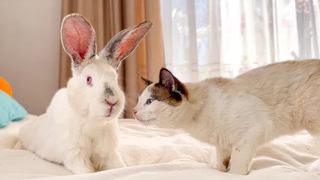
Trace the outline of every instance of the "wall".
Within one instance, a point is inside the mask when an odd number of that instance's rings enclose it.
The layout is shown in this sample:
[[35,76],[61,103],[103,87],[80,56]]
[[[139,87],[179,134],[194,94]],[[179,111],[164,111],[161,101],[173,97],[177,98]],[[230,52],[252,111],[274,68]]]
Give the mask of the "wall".
[[13,90],[13,97],[31,114],[39,115],[44,113],[58,87],[59,52],[60,38],[60,28],[61,0],[0,0],[0,76],[7,80],[10,84]]

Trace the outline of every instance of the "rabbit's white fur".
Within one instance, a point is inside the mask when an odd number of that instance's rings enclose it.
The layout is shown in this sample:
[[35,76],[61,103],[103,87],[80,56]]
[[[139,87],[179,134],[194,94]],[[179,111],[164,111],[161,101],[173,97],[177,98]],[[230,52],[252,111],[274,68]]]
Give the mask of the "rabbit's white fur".
[[320,60],[305,60],[303,61],[287,61],[257,68],[232,79],[222,78],[214,78],[195,83],[182,83],[166,69],[160,70],[160,83],[155,83],[145,80],[148,86],[141,95],[138,103],[133,112],[135,117],[145,124],[155,124],[165,128],[181,128],[190,133],[190,135],[202,141],[217,146],[216,169],[226,172],[230,160],[230,173],[240,174],[244,175],[248,173],[249,166],[257,147],[280,136],[293,134],[304,129],[314,135],[320,135],[320,66]]
[[76,174],[83,173],[88,173],[101,170],[124,167],[125,165],[118,151],[118,118],[124,107],[125,101],[124,94],[120,88],[117,81],[118,76],[116,70],[120,64],[136,47],[152,26],[151,22],[145,22],[134,28],[129,28],[120,32],[112,38],[99,55],[96,54],[96,40],[95,33],[88,21],[78,14],[72,14],[65,17],[62,23],[61,33],[63,46],[66,52],[70,55],[72,62],[73,77],[68,81],[67,88],[60,89],[54,96],[50,105],[47,110],[46,114],[35,121],[24,126],[20,131],[19,137],[23,147],[35,153],[44,159],[61,164],[71,171]]

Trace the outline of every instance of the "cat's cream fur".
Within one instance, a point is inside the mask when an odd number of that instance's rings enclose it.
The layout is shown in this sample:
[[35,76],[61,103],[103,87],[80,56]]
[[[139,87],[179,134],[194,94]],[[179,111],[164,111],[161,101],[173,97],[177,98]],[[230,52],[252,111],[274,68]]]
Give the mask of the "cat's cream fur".
[[[202,141],[216,146],[217,150],[217,161],[215,168],[221,171],[227,171],[227,167],[230,161],[230,173],[240,174],[244,175],[248,173],[249,166],[257,147],[278,137],[284,135],[290,135],[304,129],[314,136],[320,134],[320,60],[305,60],[303,61],[288,61],[269,65],[254,69],[233,79],[219,78],[213,78],[197,83],[189,83],[183,84],[177,79],[167,70],[163,68],[160,72],[160,83],[154,83],[147,81],[148,86],[141,95],[138,103],[133,112],[135,117],[145,124],[153,123],[165,128],[182,128],[196,138]],[[169,92],[171,96],[162,96]],[[163,90],[154,91],[156,87]],[[150,101],[146,103],[147,99],[155,99]],[[181,89],[186,91],[181,94]],[[174,95],[173,92],[179,93]]]

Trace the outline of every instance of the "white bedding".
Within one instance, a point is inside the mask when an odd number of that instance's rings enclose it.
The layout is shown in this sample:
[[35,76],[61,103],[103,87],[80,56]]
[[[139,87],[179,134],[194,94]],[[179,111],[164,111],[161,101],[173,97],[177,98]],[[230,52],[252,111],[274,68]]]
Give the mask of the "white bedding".
[[35,178],[48,179],[59,179],[63,180],[74,179],[110,179],[137,180],[146,179],[150,180],[155,179],[182,179],[186,180],[203,179],[203,180],[210,179],[278,179],[320,179],[320,144],[307,133],[303,132],[295,136],[280,138],[263,147],[259,148],[257,154],[252,163],[250,175],[242,176],[219,172],[215,170],[208,164],[211,157],[213,164],[215,151],[213,147],[199,142],[181,131],[165,130],[154,127],[147,127],[140,124],[134,120],[121,120],[120,123],[121,136],[120,149],[125,162],[129,167],[88,174],[80,175],[74,175],[68,171],[62,166],[51,163],[41,159],[32,153],[25,150],[17,150],[11,149],[17,141],[17,133],[22,124],[23,125],[35,117],[29,116],[26,120],[11,123],[8,127],[0,130],[0,179],[31,179]]

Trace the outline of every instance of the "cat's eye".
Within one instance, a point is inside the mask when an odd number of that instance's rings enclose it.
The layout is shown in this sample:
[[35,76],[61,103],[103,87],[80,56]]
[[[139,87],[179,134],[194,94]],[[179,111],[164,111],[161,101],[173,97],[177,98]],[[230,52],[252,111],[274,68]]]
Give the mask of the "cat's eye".
[[148,105],[152,103],[153,101],[153,99],[147,99],[146,103],[144,104]]
[[92,79],[89,75],[87,78],[87,84],[91,86],[92,86]]

